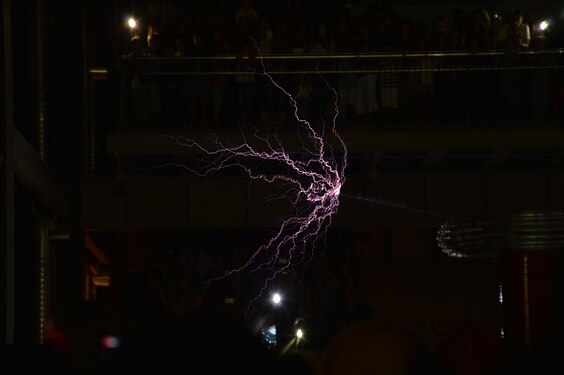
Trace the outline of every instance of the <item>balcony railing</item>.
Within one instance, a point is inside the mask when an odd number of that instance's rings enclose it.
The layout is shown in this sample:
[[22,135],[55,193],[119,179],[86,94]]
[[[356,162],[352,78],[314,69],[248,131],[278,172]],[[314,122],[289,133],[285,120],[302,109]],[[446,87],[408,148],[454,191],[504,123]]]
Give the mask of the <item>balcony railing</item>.
[[120,82],[120,129],[226,128],[248,124],[280,127],[292,120],[293,109],[289,99],[280,88],[296,99],[299,115],[314,122],[331,110],[333,96],[325,82],[339,94],[339,123],[349,128],[367,126],[379,128],[422,128],[543,127],[559,126],[564,116],[564,50],[526,50],[513,55],[498,50],[474,52],[434,52],[316,55],[213,56],[195,57],[123,57],[116,72]]

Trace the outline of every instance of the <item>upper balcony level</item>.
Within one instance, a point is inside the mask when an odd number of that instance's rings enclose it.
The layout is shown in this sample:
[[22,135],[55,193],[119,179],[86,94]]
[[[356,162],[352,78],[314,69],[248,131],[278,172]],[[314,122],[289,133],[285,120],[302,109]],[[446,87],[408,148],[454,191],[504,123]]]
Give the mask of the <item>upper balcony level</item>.
[[[191,138],[220,133],[231,139],[243,131],[266,130],[297,150],[301,144],[295,125],[302,118],[319,127],[335,124],[347,143],[351,159],[368,162],[368,167],[386,171],[441,170],[471,170],[502,166],[508,169],[558,168],[561,164],[564,105],[562,22],[553,17],[547,30],[540,30],[540,15],[525,10],[524,21],[530,25],[531,36],[530,47],[512,51],[500,29],[510,24],[505,14],[515,3],[493,4],[488,14],[465,7],[462,19],[458,9],[412,1],[384,2],[381,8],[369,2],[354,1],[346,4],[328,4],[322,10],[303,3],[304,9],[269,9],[270,2],[254,2],[258,17],[250,28],[240,23],[238,4],[210,2],[198,6],[177,1],[124,3],[110,1],[103,4],[33,5],[38,17],[30,18],[24,3],[12,1],[12,52],[4,51],[6,59],[14,62],[14,126],[61,174],[110,176],[147,171],[147,166],[188,153],[164,142],[146,137],[173,133]],[[134,27],[126,25],[126,14],[139,16]],[[276,1],[277,5],[290,8],[300,2]],[[556,6],[543,7],[544,15],[556,14]],[[206,9],[212,3],[218,7]]]
[[[141,173],[157,163],[184,159],[198,150],[181,148],[159,135],[174,134],[197,140],[212,136],[234,141],[243,134],[262,132],[278,138],[290,151],[299,153],[304,141],[300,139],[299,122],[305,120],[319,130],[328,129],[334,125],[347,143],[353,170],[356,164],[360,170],[375,169],[393,172],[432,170],[449,171],[557,169],[562,166],[564,153],[564,49],[537,50],[531,49],[512,54],[500,50],[354,54],[248,55],[211,55],[196,57],[145,57],[123,56],[115,70],[108,72],[91,69],[94,112],[91,120],[96,129],[104,129],[100,151],[116,161],[124,173]],[[112,121],[101,121],[103,108],[114,108]],[[111,101],[102,94],[113,86]]]
[[232,128],[245,125],[260,126],[282,126],[298,117],[312,121],[322,121],[315,116],[334,111],[339,124],[345,129],[364,127],[370,129],[464,129],[532,127],[537,128],[558,127],[564,114],[564,49],[529,50],[512,53],[497,50],[473,52],[436,52],[312,55],[214,55],[194,57],[145,57],[123,56],[113,78],[119,80],[120,112],[119,129],[163,128],[168,129],[203,128]]

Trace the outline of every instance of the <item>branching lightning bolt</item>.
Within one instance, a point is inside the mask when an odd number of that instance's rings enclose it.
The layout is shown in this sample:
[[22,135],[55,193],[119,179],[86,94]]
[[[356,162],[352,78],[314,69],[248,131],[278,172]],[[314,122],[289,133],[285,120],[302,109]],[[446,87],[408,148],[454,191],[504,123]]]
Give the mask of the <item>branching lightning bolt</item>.
[[[333,115],[330,119],[331,124],[327,125],[321,115],[320,126],[314,126],[299,114],[299,106],[295,97],[280,85],[268,74],[261,57],[262,72],[255,72],[265,76],[288,100],[298,127],[304,131],[307,138],[303,143],[298,157],[289,151],[276,136],[272,138],[256,133],[247,136],[241,129],[242,143],[233,145],[215,135],[205,144],[177,135],[162,135],[174,140],[179,146],[195,149],[207,156],[205,168],[193,168],[183,165],[177,165],[203,177],[226,168],[236,167],[243,171],[251,180],[261,180],[268,183],[280,183],[287,187],[287,196],[296,208],[295,215],[283,220],[271,238],[258,248],[244,264],[208,281],[213,282],[240,272],[266,272],[260,293],[250,300],[248,307],[259,298],[272,280],[290,267],[299,264],[307,264],[314,256],[313,250],[317,241],[324,236],[339,206],[341,189],[345,181],[345,172],[347,165],[347,145],[337,130],[338,106],[338,94],[328,81],[321,76],[328,90],[332,92]],[[260,173],[253,168],[253,162],[262,160],[277,163],[286,172],[274,174]],[[285,263],[278,262],[281,258],[288,259]]]

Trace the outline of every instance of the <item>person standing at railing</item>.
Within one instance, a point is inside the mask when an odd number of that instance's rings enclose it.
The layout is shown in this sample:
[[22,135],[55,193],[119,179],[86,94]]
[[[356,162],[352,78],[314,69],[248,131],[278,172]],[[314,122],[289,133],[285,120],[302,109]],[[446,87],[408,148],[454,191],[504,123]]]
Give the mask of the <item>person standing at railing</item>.
[[508,23],[501,27],[499,31],[498,38],[501,47],[508,52],[517,52],[522,49],[529,48],[531,39],[530,27],[527,23],[523,22],[523,13],[519,10],[514,10],[509,16]]
[[[162,82],[158,78],[153,78],[148,80],[149,98],[150,120],[150,125],[155,127],[163,125],[161,117],[162,113],[162,100],[160,88]],[[148,47],[148,56],[150,57],[163,58],[163,43],[162,36],[154,30],[154,33],[147,35]],[[161,63],[157,61],[152,63],[156,66]]]
[[425,33],[420,33],[419,38],[419,50],[424,56],[418,57],[414,63],[417,70],[412,72],[410,76],[410,88],[413,92],[415,97],[414,122],[420,124],[430,124],[434,122],[434,115],[433,111],[435,104],[435,80],[435,72],[437,65],[437,61],[426,55],[429,50],[429,42]]
[[[291,40],[291,36],[289,30],[290,29],[288,21],[284,19],[276,19],[273,24],[272,37],[270,43],[271,53],[275,55],[283,55],[290,54],[292,49]],[[267,66],[270,71],[284,71],[288,69],[288,59],[279,59],[270,61]],[[277,77],[277,81],[282,87],[287,88],[291,87],[295,81],[295,77],[291,75],[281,75]]]
[[[358,74],[355,106],[358,122],[365,124],[375,122],[379,108],[377,96],[378,84],[378,74],[371,71],[376,65],[373,59],[360,59],[358,68],[362,72]],[[368,21],[359,27],[360,34],[359,43],[357,50],[359,54],[374,53],[377,49],[371,24]]]
[[[329,66],[340,73],[334,76],[334,81],[338,94],[338,102],[341,120],[348,120],[352,119],[356,112],[355,108],[357,80],[357,74],[350,72],[356,68],[356,62],[351,59],[344,58],[339,58],[332,61]],[[335,17],[334,22],[327,22],[328,33],[332,35],[332,44],[337,55],[350,55],[353,51],[354,42],[353,42],[350,22],[347,16],[340,14]]]
[[[411,87],[410,78],[412,74],[408,71],[404,71],[400,73],[399,108],[398,113],[398,122],[405,124],[411,124],[413,121],[415,109],[415,96]],[[399,31],[398,38],[396,41],[396,48],[398,52],[405,53],[412,53],[418,50],[417,42],[414,36],[413,21],[407,18],[404,18],[399,21]],[[401,62],[401,68],[410,68],[410,63],[408,59],[404,58]]]
[[[128,125],[134,127],[149,127],[151,118],[150,105],[150,91],[149,86],[143,78],[142,73],[145,68],[144,60],[134,61],[126,72],[126,80],[125,84],[129,95],[127,106],[127,117]],[[134,59],[148,56],[149,54],[146,48],[145,44],[140,35],[136,34],[130,38],[129,50],[125,57]]]
[[495,35],[494,31],[491,27],[491,18],[489,13],[485,10],[475,10],[471,16],[471,24],[468,30],[466,39],[468,42],[468,47],[470,51],[477,51],[493,49],[495,45]]
[[[476,83],[470,83],[467,77],[469,72],[464,70],[468,62],[467,57],[450,56],[437,60],[437,65],[442,68],[447,68],[446,70],[437,72],[435,88],[436,95],[435,106],[435,114],[439,123],[444,127],[458,126],[463,123],[469,114],[468,110],[473,109],[473,101],[468,99],[470,95],[476,92]],[[457,32],[455,28],[449,30],[446,51],[458,52],[464,49],[465,37]],[[484,91],[482,86],[480,93]]]
[[249,36],[256,39],[258,36],[259,19],[259,15],[252,4],[252,0],[242,0],[240,6],[237,10],[235,14],[235,21],[237,26],[239,27]]
[[[203,128],[207,125],[211,94],[211,84],[210,77],[206,75],[195,75],[189,79],[191,83],[189,87],[188,97],[191,116],[191,122],[192,126]],[[210,51],[209,46],[209,35],[207,30],[200,28],[193,31],[192,42],[194,47],[192,57],[204,57],[209,56]],[[205,71],[207,62],[204,60],[194,60],[194,69],[196,72],[201,71]]]
[[519,63],[519,51],[529,47],[531,37],[529,25],[523,22],[523,13],[519,10],[515,10],[509,14],[507,23],[499,29],[498,38],[499,46],[505,51],[504,60],[504,68],[500,73],[500,86],[498,107],[501,119],[510,121],[522,119],[524,114],[524,107],[526,90],[522,90],[525,82],[524,71],[515,68]]
[[[483,70],[482,69],[465,71],[468,87],[466,91],[468,106],[467,119],[472,122],[482,122],[491,120],[495,111],[496,91],[497,87],[491,83],[497,81],[497,71],[489,69]],[[471,52],[478,52],[493,49],[495,44],[495,35],[491,27],[491,18],[489,12],[482,10],[475,10],[471,15],[471,23],[466,36],[468,50]],[[490,57],[476,55],[466,57],[466,61],[471,67],[490,64]]]
[[[380,104],[380,119],[383,124],[391,124],[396,122],[399,105],[400,85],[400,73],[396,70],[399,66],[399,62],[396,58],[388,57],[384,57],[379,62],[379,67],[381,70],[379,76],[378,84]],[[394,41],[388,38],[383,41],[383,53],[392,53],[394,48]]]
[[334,53],[336,49],[335,44],[335,40],[330,33],[330,31],[326,23],[322,21],[319,21],[310,29],[311,37],[309,41],[308,52],[315,55],[318,54]]
[[[212,126],[217,128],[221,123],[223,111],[223,107],[226,85],[227,87],[227,77],[223,74],[215,74],[210,76],[211,91]],[[211,42],[211,53],[215,55],[226,55],[230,53],[230,49],[225,38],[224,31],[218,28],[212,31]],[[225,70],[226,66],[225,60],[216,60],[212,62],[213,67],[219,71]]]
[[254,111],[255,79],[255,62],[256,52],[255,47],[252,41],[244,42],[237,53],[236,60],[236,66],[235,85],[237,94],[238,114],[238,125],[241,126],[247,125],[254,120]]

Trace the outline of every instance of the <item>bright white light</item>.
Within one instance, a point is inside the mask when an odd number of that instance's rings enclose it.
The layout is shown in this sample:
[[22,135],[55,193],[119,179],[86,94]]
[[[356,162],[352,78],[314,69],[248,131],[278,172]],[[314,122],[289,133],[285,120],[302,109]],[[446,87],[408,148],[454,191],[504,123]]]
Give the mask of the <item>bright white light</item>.
[[549,25],[548,21],[546,20],[545,20],[540,23],[540,30],[543,31],[547,29]]
[[282,299],[280,294],[278,293],[274,293],[272,297],[272,300],[275,305],[276,305],[280,304],[281,300]]
[[299,328],[296,332],[296,336],[299,340],[300,339],[303,337],[303,331],[300,329]]
[[127,22],[129,27],[132,29],[134,29],[136,26],[136,20],[132,17],[130,17]]
[[333,195],[337,196],[338,197],[340,193],[341,190],[341,186],[337,186],[333,191]]

